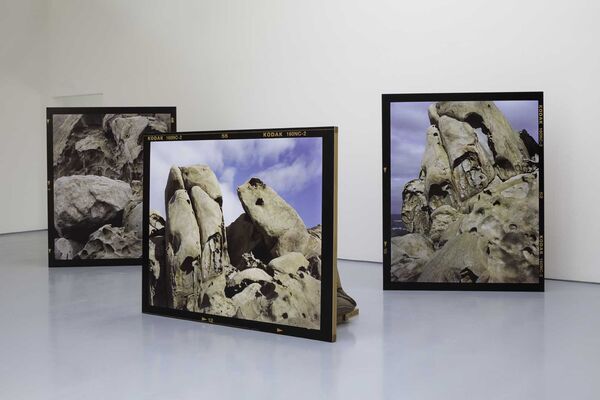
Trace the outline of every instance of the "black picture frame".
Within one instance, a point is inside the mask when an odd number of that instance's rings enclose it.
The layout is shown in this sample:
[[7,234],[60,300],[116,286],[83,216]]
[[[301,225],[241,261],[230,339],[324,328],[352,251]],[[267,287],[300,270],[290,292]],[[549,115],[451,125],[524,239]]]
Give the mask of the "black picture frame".
[[[382,94],[382,179],[383,211],[383,241],[382,245],[383,259],[383,290],[454,290],[477,291],[511,291],[544,292],[544,157],[543,153],[544,133],[544,119],[543,92],[476,92],[474,93],[424,93],[402,94]],[[462,283],[430,282],[395,282],[391,280],[391,262],[392,212],[391,201],[392,191],[391,182],[392,178],[391,167],[391,115],[390,108],[392,103],[403,102],[473,101],[501,101],[505,100],[527,100],[538,101],[539,167],[539,265],[539,281],[535,283]]]
[[53,145],[53,121],[55,115],[76,114],[92,115],[103,114],[171,114],[171,127],[170,131],[176,131],[176,127],[177,119],[175,106],[134,106],[132,107],[47,107],[46,112],[47,142],[47,207],[48,229],[48,264],[49,268],[60,267],[116,266],[135,265],[141,265],[142,258],[95,259],[77,260],[64,260],[56,259],[54,255],[54,240],[58,237],[54,233],[54,168],[53,164],[54,160]]
[[142,309],[143,313],[215,324],[330,342],[336,342],[336,318],[337,296],[336,292],[337,246],[337,127],[290,128],[206,131],[192,132],[179,132],[175,134],[159,135],[144,135],[144,176],[150,177],[151,151],[152,143],[159,141],[236,140],[253,139],[276,140],[280,138],[301,137],[321,137],[323,146],[322,167],[322,257],[320,330],[215,315],[150,305],[149,296],[150,285],[149,280],[149,227],[151,179],[146,179],[144,186],[143,216]]

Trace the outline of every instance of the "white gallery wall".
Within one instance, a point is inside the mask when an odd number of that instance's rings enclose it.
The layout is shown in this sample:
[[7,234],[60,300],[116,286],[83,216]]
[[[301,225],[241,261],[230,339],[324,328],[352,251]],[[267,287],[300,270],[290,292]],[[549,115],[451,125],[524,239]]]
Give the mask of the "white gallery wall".
[[[177,105],[179,130],[200,130],[324,125],[339,125],[339,254],[342,258],[381,261],[381,93],[544,90],[545,94],[546,268],[548,277],[600,282],[600,270],[596,252],[599,235],[598,183],[600,136],[596,131],[600,62],[598,41],[600,5],[595,1],[578,0],[559,2],[505,0],[501,2],[461,1],[269,1],[127,0],[78,1],[56,0],[47,2],[46,62],[39,62],[39,54],[27,54],[33,64],[43,65],[39,74],[48,74],[47,87],[42,87],[45,104],[53,105],[64,96],[86,95],[87,105]],[[23,97],[22,107],[12,104],[3,93],[2,102],[10,108],[0,111],[5,121],[16,113],[22,117],[1,125],[4,142],[0,174],[4,188],[13,187],[0,198],[3,214],[0,232],[45,228],[45,175],[43,126],[39,125],[40,106],[25,87],[13,87],[12,96]],[[3,73],[2,80],[16,81]]]
[[44,89],[47,82],[48,62],[45,39],[48,31],[48,9],[44,0],[5,1],[1,0],[0,5],[0,103],[0,184],[1,188],[0,201],[0,233],[39,229],[46,228],[46,145]]

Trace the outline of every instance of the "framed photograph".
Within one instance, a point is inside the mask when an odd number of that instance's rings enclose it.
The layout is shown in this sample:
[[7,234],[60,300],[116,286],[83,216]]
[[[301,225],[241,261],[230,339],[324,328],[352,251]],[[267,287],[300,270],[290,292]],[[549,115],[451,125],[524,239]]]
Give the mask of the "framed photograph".
[[110,107],[86,108],[47,108],[48,262],[50,267],[123,265],[142,264],[142,226],[143,134],[161,134],[176,131],[176,107]]
[[435,290],[491,290],[544,291],[543,146],[543,92],[507,93],[384,94],[382,98],[383,152],[383,271],[384,289]]
[[143,257],[142,312],[333,342],[336,335],[336,168],[337,127],[324,127],[159,134],[145,135],[144,148]]

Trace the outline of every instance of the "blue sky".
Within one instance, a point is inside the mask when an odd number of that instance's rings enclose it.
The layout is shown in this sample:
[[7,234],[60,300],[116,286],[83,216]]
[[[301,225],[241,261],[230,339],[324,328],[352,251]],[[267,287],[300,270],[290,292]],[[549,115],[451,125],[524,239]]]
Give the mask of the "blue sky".
[[253,177],[258,177],[271,187],[293,207],[294,207],[308,228],[321,223],[322,185],[322,138],[299,138],[251,139],[207,140],[187,141],[153,142],[151,146],[150,183],[150,209],[155,209],[165,217],[164,191],[170,167],[174,165],[183,166],[202,164],[208,165],[215,173],[220,183],[223,196],[223,212],[226,226],[234,221],[243,211],[237,195],[237,187]]
[[[402,202],[402,191],[405,183],[418,177],[422,158],[425,147],[426,139],[425,133],[430,124],[428,117],[427,110],[431,102],[397,102],[391,104],[390,114],[391,122],[391,141],[392,207],[392,213],[397,214],[401,212]],[[538,142],[538,101],[520,101],[498,101],[494,102],[508,120],[515,131],[525,129]]]

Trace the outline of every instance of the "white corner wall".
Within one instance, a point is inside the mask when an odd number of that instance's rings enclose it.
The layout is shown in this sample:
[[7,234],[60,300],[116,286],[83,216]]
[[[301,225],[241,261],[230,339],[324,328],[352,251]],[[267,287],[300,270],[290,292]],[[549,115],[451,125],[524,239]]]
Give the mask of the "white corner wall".
[[46,38],[48,17],[48,11],[44,0],[3,1],[0,16],[0,95],[0,185],[1,189],[0,200],[0,233],[40,229],[46,226],[46,133],[45,129],[44,88],[47,82]]
[[[95,1],[56,0],[48,2],[48,71],[50,76],[47,97],[102,93],[103,105],[177,105],[180,130],[193,130],[325,125],[335,124],[340,127],[339,190],[339,255],[344,258],[381,261],[381,93],[544,90],[546,114],[546,265],[547,277],[600,282],[600,271],[595,252],[600,233],[595,222],[600,216],[595,171],[600,170],[600,135],[595,133],[600,64],[598,45],[600,8],[597,2],[582,0],[563,2],[508,0],[492,3],[473,0],[454,1],[279,1],[109,0]],[[2,180],[13,182],[13,193],[0,199],[0,209],[5,210],[2,231],[44,228],[45,191],[37,186],[44,182],[45,166],[33,158],[45,154],[44,128],[34,123],[23,126],[2,124],[4,138],[10,137],[16,127],[24,137],[2,149]],[[19,111],[35,120],[39,117],[38,105],[30,99]],[[28,96],[26,88],[16,87],[12,95]],[[26,165],[30,168],[14,168],[16,161]]]

